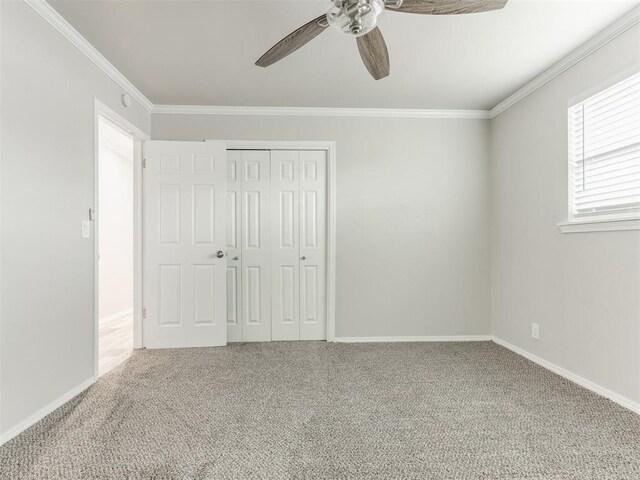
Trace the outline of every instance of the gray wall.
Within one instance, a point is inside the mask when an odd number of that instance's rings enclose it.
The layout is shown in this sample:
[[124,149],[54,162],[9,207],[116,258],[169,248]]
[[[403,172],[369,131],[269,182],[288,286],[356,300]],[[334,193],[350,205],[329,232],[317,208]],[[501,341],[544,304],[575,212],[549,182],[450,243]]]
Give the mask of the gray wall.
[[[567,130],[566,111],[570,100],[625,74],[640,70],[640,26],[635,26],[497,117],[492,122],[491,202],[492,222],[492,311],[494,335],[636,402],[640,401],[640,232],[634,231],[561,234],[555,224],[567,219]],[[540,324],[540,341],[530,338],[530,322]]]
[[149,114],[136,104],[125,110],[119,102],[121,92],[118,86],[25,3],[1,1],[1,115],[2,125],[1,232],[2,238],[0,367],[0,432],[5,432],[93,376],[94,360],[93,283],[93,240],[82,240],[80,233],[81,220],[87,219],[88,209],[93,206],[94,146],[94,96],[144,130],[149,131]]
[[487,120],[439,119],[396,119],[227,116],[152,114],[152,138],[174,140],[231,139],[271,140],[335,140],[337,144],[337,198],[336,337],[367,336],[490,335],[489,296],[488,166],[489,124]]
[[[190,115],[149,115],[136,103],[126,110],[119,104],[120,88],[23,2],[2,2],[1,202],[0,345],[0,432],[5,432],[93,376],[93,242],[80,238],[80,223],[93,203],[94,96],[158,139],[336,140],[337,144],[337,336],[398,336],[491,334],[490,317],[496,336],[629,398],[640,401],[640,232],[617,232],[562,235],[555,225],[566,218],[566,107],[569,99],[640,63],[640,27],[635,27],[493,120],[242,117]],[[535,341],[528,336],[532,320],[541,324],[541,340]]]

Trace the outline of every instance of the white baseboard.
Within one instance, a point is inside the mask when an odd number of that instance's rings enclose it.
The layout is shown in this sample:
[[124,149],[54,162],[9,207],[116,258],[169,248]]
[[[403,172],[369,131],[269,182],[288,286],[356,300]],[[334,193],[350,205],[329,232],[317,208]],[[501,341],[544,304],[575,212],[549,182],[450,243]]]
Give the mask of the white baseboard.
[[102,323],[118,319],[133,314],[133,308],[129,309],[128,309],[120,311],[105,317],[99,319],[99,322]]
[[69,401],[92,385],[96,380],[92,377],[86,380],[76,387],[67,392],[32,415],[30,416],[7,431],[0,434],[0,445],[4,444],[24,431],[61,406]]
[[344,343],[374,343],[397,342],[457,342],[480,341],[492,341],[492,335],[452,335],[450,336],[400,336],[378,337],[335,337],[333,342]]
[[531,353],[494,336],[493,341],[497,344],[502,346],[561,376],[591,391],[609,399],[614,402],[636,413],[640,414],[640,404],[582,377],[552,363],[537,356]]

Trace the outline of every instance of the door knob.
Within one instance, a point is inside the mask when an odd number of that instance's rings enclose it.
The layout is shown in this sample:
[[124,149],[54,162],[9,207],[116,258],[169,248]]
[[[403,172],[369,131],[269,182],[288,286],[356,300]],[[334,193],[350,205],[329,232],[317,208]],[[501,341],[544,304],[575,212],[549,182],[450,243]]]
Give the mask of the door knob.
[[225,254],[223,251],[219,250],[216,254],[217,258],[223,258]]
[[302,256],[301,259],[302,260],[306,260],[306,256]]
[[233,256],[233,260],[237,261],[238,259],[239,261],[239,256],[235,256],[234,258]]

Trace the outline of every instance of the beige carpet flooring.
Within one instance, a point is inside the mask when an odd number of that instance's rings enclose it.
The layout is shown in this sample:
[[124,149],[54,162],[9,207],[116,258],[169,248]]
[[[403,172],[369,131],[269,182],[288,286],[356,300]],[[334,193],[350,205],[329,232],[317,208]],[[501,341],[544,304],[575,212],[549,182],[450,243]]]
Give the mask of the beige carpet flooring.
[[98,383],[0,449],[1,479],[302,479],[555,479],[640,479],[640,416],[560,377],[491,342],[466,343],[332,344],[321,342],[273,342],[215,348],[135,352],[131,358],[99,379]]

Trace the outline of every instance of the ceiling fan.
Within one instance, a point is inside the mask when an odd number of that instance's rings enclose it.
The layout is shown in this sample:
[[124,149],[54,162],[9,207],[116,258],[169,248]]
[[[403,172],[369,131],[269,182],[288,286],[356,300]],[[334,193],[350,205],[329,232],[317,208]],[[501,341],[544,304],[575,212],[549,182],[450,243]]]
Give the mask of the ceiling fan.
[[266,67],[284,58],[304,45],[320,34],[330,25],[346,35],[356,37],[358,50],[365,66],[374,79],[378,80],[389,75],[390,69],[388,51],[382,34],[376,25],[379,16],[385,9],[396,12],[432,15],[448,15],[484,12],[503,8],[508,0],[331,0],[331,7],[328,12],[312,20],[291,33],[277,43],[255,62],[257,66]]

